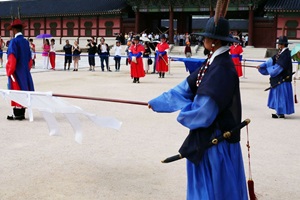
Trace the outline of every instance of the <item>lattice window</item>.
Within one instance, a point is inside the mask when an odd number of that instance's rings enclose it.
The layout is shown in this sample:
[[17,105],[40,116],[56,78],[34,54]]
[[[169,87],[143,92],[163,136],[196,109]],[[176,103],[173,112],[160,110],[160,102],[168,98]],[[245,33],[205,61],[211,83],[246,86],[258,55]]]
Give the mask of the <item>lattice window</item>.
[[74,28],[75,24],[73,22],[69,22],[66,24],[67,28],[67,36],[72,37],[74,36]]
[[34,23],[33,27],[34,25],[34,33],[36,36],[40,34],[40,32],[41,24],[39,23]]
[[286,36],[290,38],[296,38],[297,36],[297,28],[299,24],[297,20],[289,20],[285,23],[286,29],[287,31]]
[[89,21],[88,21],[84,23],[85,29],[85,36],[92,36],[92,29],[93,23]]
[[56,35],[57,27],[57,23],[56,22],[52,22],[51,24],[50,22],[50,34],[55,37],[56,36],[58,35]]
[[107,21],[106,23],[105,21],[106,32],[106,36],[113,36],[113,29],[112,29],[114,25],[115,24],[111,21]]

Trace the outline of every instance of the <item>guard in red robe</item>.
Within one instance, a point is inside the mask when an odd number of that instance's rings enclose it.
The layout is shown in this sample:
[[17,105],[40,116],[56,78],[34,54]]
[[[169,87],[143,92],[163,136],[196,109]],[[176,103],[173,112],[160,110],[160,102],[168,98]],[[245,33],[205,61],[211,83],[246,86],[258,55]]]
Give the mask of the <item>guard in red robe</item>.
[[[7,29],[12,30],[14,37],[10,42],[7,52],[8,57],[6,67],[6,73],[8,77],[8,89],[14,90],[34,91],[34,87],[32,77],[30,71],[32,64],[32,60],[29,42],[25,39],[22,33],[23,29],[25,26],[20,19],[15,19],[12,23]],[[17,104],[16,102],[12,102],[13,110],[13,116],[7,116],[7,120],[21,120],[25,119],[25,108],[21,105]]]
[[239,77],[243,76],[242,68],[241,64],[243,51],[242,46],[235,42],[234,42],[232,46],[231,44],[230,51],[231,57],[235,66],[237,73]]
[[143,45],[139,43],[140,39],[139,36],[137,36],[133,39],[133,43],[135,43],[131,45],[129,49],[129,59],[131,72],[131,76],[133,79],[133,83],[140,83],[139,79],[145,76],[145,72],[144,70],[142,56],[145,50]]
[[165,34],[162,34],[160,37],[161,42],[157,44],[156,49],[156,55],[157,53],[156,62],[156,70],[159,74],[159,78],[164,78],[165,74],[165,72],[168,72],[168,64],[169,66],[167,52],[169,50],[169,46],[167,42],[166,43],[166,38]]

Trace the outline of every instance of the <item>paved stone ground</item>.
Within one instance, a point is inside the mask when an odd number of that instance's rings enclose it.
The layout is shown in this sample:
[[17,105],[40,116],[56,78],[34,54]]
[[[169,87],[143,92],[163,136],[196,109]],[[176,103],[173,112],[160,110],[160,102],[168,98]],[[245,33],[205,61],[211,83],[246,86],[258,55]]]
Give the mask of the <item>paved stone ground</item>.
[[[80,118],[83,125],[84,135],[82,146],[74,142],[74,135],[71,127],[63,115],[56,115],[63,135],[55,137],[49,137],[46,123],[39,112],[34,110],[34,121],[11,122],[6,120],[6,115],[12,113],[8,102],[1,100],[0,107],[1,112],[0,119],[1,128],[0,137],[1,144],[0,149],[0,200],[21,200],[25,199],[38,200],[68,199],[73,200],[100,199],[121,200],[147,200],[168,199],[172,200],[185,199],[186,185],[185,160],[181,160],[170,164],[160,164],[161,160],[176,153],[189,131],[176,122],[177,113],[165,114],[154,113],[145,106],[132,105],[93,101],[69,99],[63,99],[99,116],[113,116],[124,123],[120,131],[97,127],[84,117]],[[250,136],[252,172],[258,199],[274,200],[279,199],[285,200],[299,199],[300,169],[299,127],[300,122],[299,105],[295,105],[296,113],[284,119],[272,119],[270,114],[274,112],[266,107],[268,93],[263,91],[268,85],[268,77],[261,76],[255,68],[246,68],[246,76],[240,79],[243,108],[243,119],[250,118],[251,122],[249,126]],[[156,74],[148,74],[142,79],[140,84],[133,84],[129,74],[129,68],[123,64],[120,72],[101,72],[98,66],[95,73],[87,71],[87,59],[83,57],[78,72],[68,71],[62,71],[63,57],[57,56],[57,71],[42,70],[42,59],[38,55],[36,68],[31,71],[35,83],[36,91],[51,91],[59,93],[132,100],[146,102],[179,83],[188,75],[182,63],[178,62],[171,62],[171,72],[167,74],[166,79],[159,79]],[[265,49],[246,49],[243,58],[263,60]],[[241,142],[246,172],[248,172],[246,141],[246,129],[243,129]],[[0,88],[6,88],[6,79],[4,69],[0,69]],[[247,63],[247,65],[256,65],[259,63]],[[296,92],[300,94],[300,85]]]

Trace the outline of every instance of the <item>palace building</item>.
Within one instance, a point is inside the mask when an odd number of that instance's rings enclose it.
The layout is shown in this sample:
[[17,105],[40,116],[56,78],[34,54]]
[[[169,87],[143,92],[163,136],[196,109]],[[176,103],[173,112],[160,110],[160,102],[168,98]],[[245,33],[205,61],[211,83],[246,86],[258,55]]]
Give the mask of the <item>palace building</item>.
[[[0,33],[2,37],[9,37],[10,33],[6,28],[11,22],[13,17],[20,17],[27,25],[24,31],[25,37],[34,37],[39,34],[49,33],[58,38],[69,37],[77,37],[77,38],[94,36],[97,37],[115,37],[116,34],[129,32],[140,33],[144,31],[148,33],[160,33],[164,32],[168,33],[170,43],[173,43],[173,35],[177,33],[186,33],[201,32],[205,27],[206,22],[210,16],[214,16],[214,9],[217,0],[136,0],[32,0],[14,1],[0,2]],[[292,40],[300,40],[300,19],[299,15],[300,9],[300,0],[231,0],[228,9],[226,17],[229,21],[233,31],[242,34],[248,34],[249,38],[248,45],[258,47],[275,47],[275,41],[280,35],[285,34]]]

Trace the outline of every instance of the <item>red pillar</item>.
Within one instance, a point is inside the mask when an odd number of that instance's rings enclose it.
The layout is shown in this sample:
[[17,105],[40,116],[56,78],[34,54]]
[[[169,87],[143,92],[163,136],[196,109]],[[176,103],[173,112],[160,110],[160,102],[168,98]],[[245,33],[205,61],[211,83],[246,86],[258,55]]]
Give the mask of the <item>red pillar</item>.
[[3,34],[2,33],[2,20],[0,16],[0,35],[3,36],[5,35]]
[[81,36],[81,18],[82,17],[78,16],[78,41]]
[[28,36],[31,37],[34,35],[31,35],[31,18],[28,18]]
[[137,10],[136,9],[135,16],[135,34],[139,34],[139,26],[140,16],[140,12]]
[[[97,20],[96,25],[96,44],[99,36],[99,15],[97,15],[97,17],[96,22]],[[92,35],[93,37],[93,34]]]
[[169,42],[170,44],[174,44],[174,22],[173,24],[174,18],[174,14],[172,6],[170,6],[169,9]]
[[62,39],[63,35],[63,17],[61,17],[60,20],[61,25],[60,32],[60,36]]
[[249,13],[248,28],[248,46],[253,46],[253,31],[254,15],[253,7],[251,4],[249,7]]
[[47,33],[47,21],[45,16],[44,19],[44,33]]

